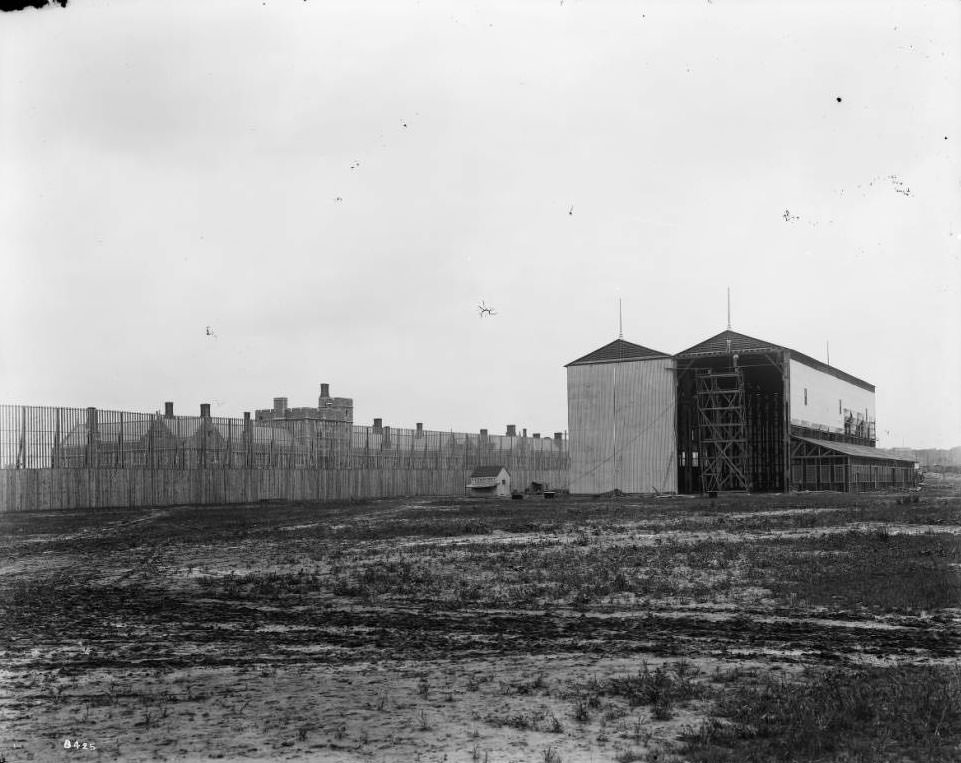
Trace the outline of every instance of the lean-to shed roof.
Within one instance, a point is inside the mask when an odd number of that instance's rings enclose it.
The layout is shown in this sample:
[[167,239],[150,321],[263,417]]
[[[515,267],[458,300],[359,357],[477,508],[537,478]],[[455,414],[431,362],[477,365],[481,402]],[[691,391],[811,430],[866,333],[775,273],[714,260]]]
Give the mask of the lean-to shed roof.
[[867,458],[875,460],[892,461],[899,461],[911,463],[915,462],[914,457],[899,456],[884,451],[880,451],[873,447],[853,444],[798,436],[794,436],[795,439],[801,440],[841,454],[859,458]]

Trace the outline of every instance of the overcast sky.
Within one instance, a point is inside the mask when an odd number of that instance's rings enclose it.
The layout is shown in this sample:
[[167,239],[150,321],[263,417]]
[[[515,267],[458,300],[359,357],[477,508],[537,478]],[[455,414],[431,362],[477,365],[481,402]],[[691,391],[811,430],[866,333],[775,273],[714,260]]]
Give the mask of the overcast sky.
[[[501,433],[507,423],[546,433],[567,429],[565,364],[616,338],[621,297],[626,340],[675,353],[726,328],[726,287],[732,290],[734,329],[825,360],[827,341],[832,364],[876,385],[879,445],[949,447],[961,440],[961,2],[613,2],[601,1],[415,2],[71,0],[71,4],[0,17],[0,386],[2,402],[154,411],[171,399],[182,414],[209,400],[215,415],[241,415],[285,394],[293,405],[315,405],[320,381],[355,401],[355,421]],[[479,318],[481,299],[497,313]]]

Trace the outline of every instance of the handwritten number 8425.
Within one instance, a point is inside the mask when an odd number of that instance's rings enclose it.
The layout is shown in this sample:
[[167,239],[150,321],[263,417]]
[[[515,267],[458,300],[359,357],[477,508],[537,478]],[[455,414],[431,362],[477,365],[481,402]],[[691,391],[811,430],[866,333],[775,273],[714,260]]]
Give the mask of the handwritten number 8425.
[[69,738],[64,740],[63,745],[64,749],[73,749],[96,750],[95,744],[79,740],[70,740]]

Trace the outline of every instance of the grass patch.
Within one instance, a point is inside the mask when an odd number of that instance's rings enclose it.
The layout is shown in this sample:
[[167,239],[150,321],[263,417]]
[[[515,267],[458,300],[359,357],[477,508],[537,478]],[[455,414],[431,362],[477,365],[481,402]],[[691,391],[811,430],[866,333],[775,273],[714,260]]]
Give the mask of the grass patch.
[[[699,671],[690,661],[679,660],[672,663],[661,665],[652,671],[646,663],[634,674],[613,677],[604,681],[593,679],[573,693],[573,717],[581,723],[590,719],[589,708],[600,708],[602,698],[618,698],[627,702],[630,707],[651,707],[652,717],[656,720],[667,720],[673,717],[675,706],[706,695],[707,689],[697,678]],[[607,713],[612,716],[623,716],[624,712],[611,713],[612,706]]]
[[676,703],[702,696],[703,692],[701,684],[695,680],[699,671],[689,662],[680,660],[669,665],[662,665],[651,671],[646,664],[635,674],[622,677],[614,677],[601,686],[600,692],[608,696],[617,696],[625,698],[631,707],[644,706],[662,707],[668,709]]
[[739,686],[721,695],[712,717],[684,739],[682,754],[694,763],[721,763],[775,761],[900,761],[904,760],[957,761],[961,740],[961,670],[955,667],[903,666],[899,667],[807,671],[798,681],[766,677],[755,683]]
[[961,536],[946,533],[907,535],[892,535],[882,529],[872,532],[847,532],[800,540],[771,543],[758,548],[753,560],[756,574],[763,570],[758,583],[771,589],[775,596],[793,604],[914,613],[958,606],[961,601],[961,571],[953,564],[961,555]]

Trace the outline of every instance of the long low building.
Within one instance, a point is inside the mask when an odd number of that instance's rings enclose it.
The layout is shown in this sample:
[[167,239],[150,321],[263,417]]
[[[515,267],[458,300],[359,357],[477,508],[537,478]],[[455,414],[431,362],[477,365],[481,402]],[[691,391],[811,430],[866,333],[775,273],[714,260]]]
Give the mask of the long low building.
[[673,356],[619,339],[567,364],[571,492],[594,495],[615,490],[626,493],[821,490],[853,491],[915,485],[917,475],[913,459],[876,450],[875,387],[868,382],[797,351],[728,329]]

